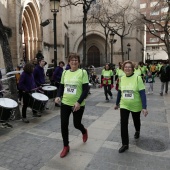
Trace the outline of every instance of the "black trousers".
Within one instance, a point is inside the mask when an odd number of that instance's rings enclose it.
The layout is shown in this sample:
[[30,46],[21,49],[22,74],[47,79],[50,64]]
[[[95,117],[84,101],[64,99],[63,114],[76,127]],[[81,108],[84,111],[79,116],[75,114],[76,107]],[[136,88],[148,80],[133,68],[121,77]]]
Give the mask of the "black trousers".
[[[60,112],[61,120],[61,130],[63,141],[64,146],[68,146],[69,144],[69,134],[68,130],[69,120],[70,115],[72,111],[72,106],[69,106],[62,103],[61,106],[61,114]],[[73,120],[74,126],[75,128],[80,130],[83,133],[81,134],[85,134],[86,132],[86,131],[84,127],[81,122],[82,120],[82,118],[84,110],[85,107],[83,105],[78,111],[74,112],[73,113]]]
[[111,89],[111,85],[104,85],[104,93],[107,100],[108,98],[108,93],[111,97],[112,96]]
[[132,112],[126,109],[120,109],[120,115],[121,121],[120,119],[121,127],[121,133],[122,145],[128,145],[129,143],[128,127],[128,123],[129,117],[130,112],[131,112],[135,128],[136,131],[140,131],[141,124],[140,117],[140,113],[142,112]]
[[[30,96],[31,95],[27,92],[23,92],[23,102],[22,113],[22,117],[25,118],[26,118],[26,113],[29,102]],[[32,110],[34,114],[38,112],[34,110],[33,110]]]

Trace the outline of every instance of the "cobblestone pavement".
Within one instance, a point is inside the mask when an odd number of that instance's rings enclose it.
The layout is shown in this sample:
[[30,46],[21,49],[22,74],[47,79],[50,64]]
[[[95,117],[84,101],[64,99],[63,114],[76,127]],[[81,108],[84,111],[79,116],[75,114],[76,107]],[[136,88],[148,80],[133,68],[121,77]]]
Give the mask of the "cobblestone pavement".
[[141,115],[142,124],[141,129],[141,135],[140,139],[136,140],[133,137],[135,131],[132,119],[130,116],[129,126],[130,146],[127,152],[120,154],[119,155],[118,150],[121,145],[120,130],[120,123],[119,110],[114,111],[114,107],[116,98],[116,90],[112,90],[114,97],[106,104],[103,89],[91,89],[92,94],[88,96],[86,103],[86,107],[83,119],[83,124],[88,128],[89,134],[89,138],[85,145],[82,141],[82,136],[79,131],[73,127],[72,116],[70,118],[69,132],[70,144],[70,152],[67,157],[61,159],[59,156],[61,150],[63,146],[61,136],[59,108],[55,107],[52,100],[48,104],[49,110],[44,111],[41,118],[33,118],[30,108],[28,111],[29,124],[25,124],[20,120],[9,122],[14,126],[13,129],[6,129],[0,128],[0,170],[84,170],[163,170],[170,170],[170,109],[170,93],[162,96],[159,95],[160,83],[157,77],[154,86],[154,94],[147,95],[149,116],[145,117]]

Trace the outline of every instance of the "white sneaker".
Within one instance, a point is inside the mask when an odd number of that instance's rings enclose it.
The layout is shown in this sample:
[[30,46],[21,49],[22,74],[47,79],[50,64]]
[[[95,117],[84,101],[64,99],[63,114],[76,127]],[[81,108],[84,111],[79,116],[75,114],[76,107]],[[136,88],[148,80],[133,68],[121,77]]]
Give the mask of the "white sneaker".
[[149,94],[150,94],[150,92],[146,93]]

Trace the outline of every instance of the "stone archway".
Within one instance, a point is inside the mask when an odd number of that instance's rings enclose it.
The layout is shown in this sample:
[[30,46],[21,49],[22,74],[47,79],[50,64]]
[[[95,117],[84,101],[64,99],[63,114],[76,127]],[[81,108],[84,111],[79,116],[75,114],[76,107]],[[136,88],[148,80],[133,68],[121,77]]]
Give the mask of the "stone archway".
[[37,51],[41,49],[41,34],[40,21],[39,10],[37,6],[34,1],[32,2],[27,3],[23,11],[22,18],[22,36],[23,54],[23,58],[27,60],[32,60],[35,58]]
[[100,53],[99,49],[95,46],[94,45],[92,46],[88,49],[87,56],[87,60],[88,66],[92,65],[96,67],[99,67],[100,65]]

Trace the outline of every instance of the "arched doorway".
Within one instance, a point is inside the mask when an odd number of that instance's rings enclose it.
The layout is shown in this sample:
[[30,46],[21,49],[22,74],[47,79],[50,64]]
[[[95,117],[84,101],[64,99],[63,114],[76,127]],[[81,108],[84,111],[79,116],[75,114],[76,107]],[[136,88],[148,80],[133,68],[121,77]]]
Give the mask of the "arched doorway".
[[94,67],[99,67],[100,65],[100,53],[99,49],[95,46],[91,46],[88,51],[87,56],[87,60],[88,66],[91,65],[96,66]]
[[32,1],[25,5],[22,16],[22,36],[23,54],[23,59],[29,61],[27,60],[31,60],[35,58],[36,54],[41,48],[41,33],[40,22],[40,18],[39,13],[40,13],[37,5],[36,2]]

